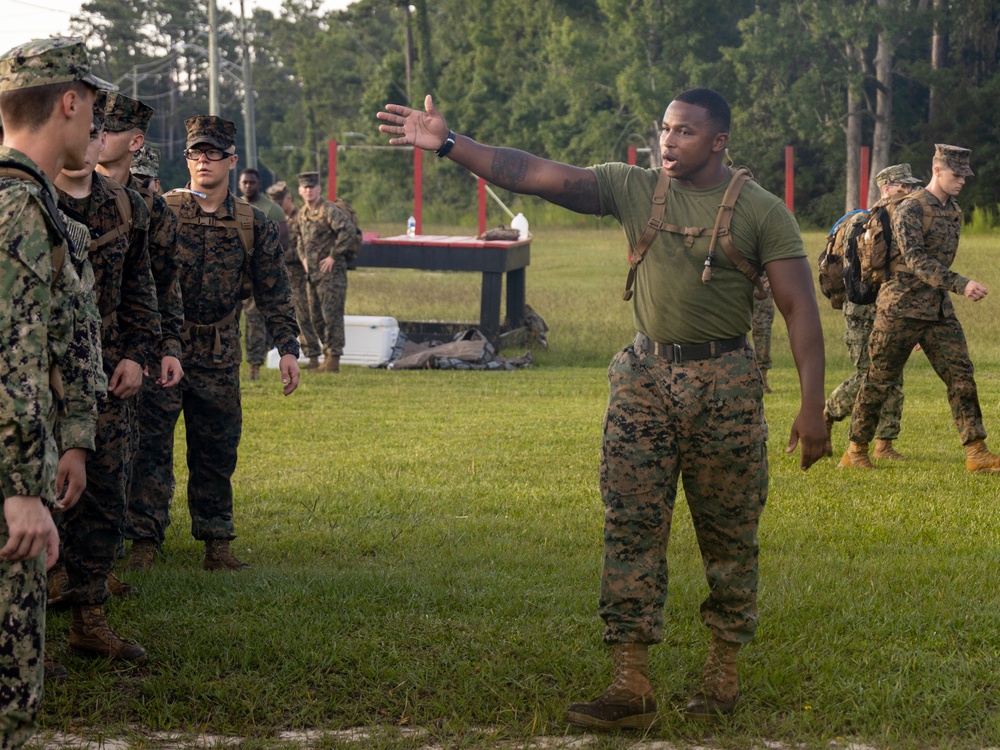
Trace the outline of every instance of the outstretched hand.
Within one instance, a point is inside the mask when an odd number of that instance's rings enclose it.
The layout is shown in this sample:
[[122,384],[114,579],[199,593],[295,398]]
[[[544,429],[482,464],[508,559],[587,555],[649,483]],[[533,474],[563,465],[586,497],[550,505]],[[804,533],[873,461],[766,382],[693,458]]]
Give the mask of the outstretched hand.
[[393,145],[412,145],[423,150],[439,150],[447,139],[449,130],[444,117],[434,106],[432,96],[428,94],[424,101],[425,113],[402,105],[390,104],[385,105],[385,110],[377,113],[376,117],[385,122],[379,125],[379,131],[397,136],[390,139],[389,143]]

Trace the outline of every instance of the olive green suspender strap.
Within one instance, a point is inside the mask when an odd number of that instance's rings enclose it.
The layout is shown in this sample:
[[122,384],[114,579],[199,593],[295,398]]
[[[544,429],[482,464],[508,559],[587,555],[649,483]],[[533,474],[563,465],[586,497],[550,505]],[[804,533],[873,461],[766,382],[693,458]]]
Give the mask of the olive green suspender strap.
[[[730,231],[732,215],[736,201],[745,183],[753,178],[748,168],[740,167],[735,172],[725,193],[712,230],[711,242],[701,281],[707,284],[712,278],[712,265],[716,243],[718,240],[730,262],[755,285],[755,298],[764,299],[766,295],[760,275],[755,267],[741,255],[733,244]],[[686,236],[685,245],[690,248],[695,238],[710,230],[702,227],[683,227],[663,222],[670,181],[669,175],[661,168],[654,191],[651,216],[635,247],[629,254],[630,268],[623,297],[627,301],[632,298],[637,269],[658,231],[666,231]]]
[[[45,184],[44,178],[34,170],[27,166],[11,160],[0,160],[0,178],[10,178],[23,179],[33,183],[39,187],[43,203],[46,209],[47,218],[63,240],[53,247],[51,258],[52,273],[50,283],[50,291],[54,291],[64,265],[67,251],[71,238],[59,213],[57,206]],[[49,373],[49,384],[55,398],[59,413],[64,415],[69,412],[65,397],[65,389],[60,370],[57,362],[50,362]]]

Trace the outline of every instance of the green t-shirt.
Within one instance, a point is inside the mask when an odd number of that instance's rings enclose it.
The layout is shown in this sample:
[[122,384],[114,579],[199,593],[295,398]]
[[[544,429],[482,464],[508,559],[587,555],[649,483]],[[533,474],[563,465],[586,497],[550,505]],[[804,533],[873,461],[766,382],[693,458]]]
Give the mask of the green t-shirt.
[[262,211],[268,218],[278,223],[287,223],[287,218],[283,210],[278,204],[262,193],[258,195],[257,200],[250,204]]
[[[744,334],[751,328],[754,289],[749,279],[730,262],[720,243],[716,243],[712,280],[705,285],[701,279],[710,244],[711,232],[729,180],[717,186],[700,190],[679,188],[672,180],[663,221],[680,226],[709,228],[703,236],[695,238],[689,248],[686,244],[687,236],[660,230],[638,268],[633,301],[635,329],[660,342],[690,344],[730,338]],[[735,205],[731,226],[732,241],[739,252],[760,268],[772,261],[806,256],[798,226],[792,214],[779,199],[752,181],[745,183]],[[635,167],[619,162],[590,167],[597,179],[600,193],[600,215],[613,215],[622,226],[631,248],[635,246],[651,216],[652,197],[660,170]]]

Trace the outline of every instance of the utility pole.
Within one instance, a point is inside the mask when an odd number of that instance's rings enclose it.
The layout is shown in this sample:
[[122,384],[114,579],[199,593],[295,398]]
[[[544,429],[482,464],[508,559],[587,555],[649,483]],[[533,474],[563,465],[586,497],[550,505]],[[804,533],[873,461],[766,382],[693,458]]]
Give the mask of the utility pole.
[[248,167],[257,168],[257,149],[255,125],[255,116],[252,77],[252,69],[247,38],[247,23],[244,8],[244,0],[240,0],[241,30],[244,94],[244,105],[243,109],[246,144],[246,152]]
[[219,94],[219,59],[217,37],[217,17],[216,0],[208,0],[208,18],[209,22],[208,37],[209,63],[209,114],[215,116],[220,115]]

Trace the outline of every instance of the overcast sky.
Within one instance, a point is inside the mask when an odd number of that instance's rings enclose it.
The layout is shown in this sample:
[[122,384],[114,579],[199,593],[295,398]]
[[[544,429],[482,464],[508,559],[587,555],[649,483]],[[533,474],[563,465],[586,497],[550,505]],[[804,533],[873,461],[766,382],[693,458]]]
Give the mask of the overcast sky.
[[[2,0],[0,15],[0,54],[27,40],[68,33],[70,18],[79,13],[83,0]],[[281,5],[281,0],[247,0],[246,7],[248,14],[258,7],[269,10],[277,15]],[[324,0],[323,8],[327,10],[343,8],[350,4],[351,0]],[[239,0],[217,0],[220,8],[226,8],[238,14],[239,10]]]

